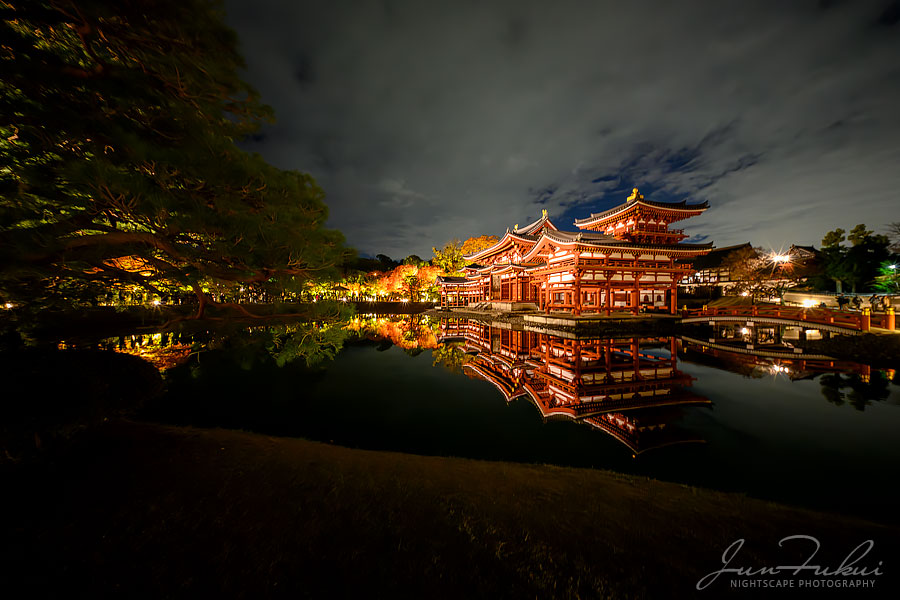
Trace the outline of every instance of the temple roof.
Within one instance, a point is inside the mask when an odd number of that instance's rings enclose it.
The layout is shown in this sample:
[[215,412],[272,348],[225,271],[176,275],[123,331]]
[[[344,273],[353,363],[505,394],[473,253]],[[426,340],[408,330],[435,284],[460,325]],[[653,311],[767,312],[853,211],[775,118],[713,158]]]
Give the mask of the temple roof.
[[437,276],[436,280],[438,284],[462,284],[470,282],[466,277],[444,276]]
[[813,246],[809,246],[795,245],[793,243],[787,253],[790,255],[795,256],[802,258],[811,258],[817,256],[820,252]]
[[[490,247],[483,249],[469,255],[464,255],[463,258],[468,261],[482,258],[488,256],[505,247],[511,241],[516,241],[523,242],[530,245],[537,241],[540,237],[539,235],[525,234],[521,233],[521,230],[514,232],[507,231],[501,239]],[[555,229],[548,219],[546,222]]]
[[554,231],[545,231],[543,235],[550,239],[564,243],[569,243],[576,242],[588,244],[594,243],[613,244],[618,244],[627,243],[627,241],[616,238],[613,236],[598,232],[582,231],[573,232],[556,230]]
[[589,217],[582,219],[577,219],[573,222],[576,226],[581,227],[592,225],[610,218],[635,206],[639,205],[676,212],[701,212],[705,210],[709,207],[708,202],[692,204],[688,204],[686,200],[672,203],[646,200],[635,188],[634,192],[626,201],[626,202],[601,213],[592,213]]
[[547,228],[555,230],[558,228],[549,220],[548,211],[543,209],[541,217],[532,223],[523,227],[516,227],[513,232],[519,235],[531,235],[540,230],[546,224]]
[[597,248],[607,248],[614,247],[623,250],[631,249],[662,250],[666,251],[677,250],[689,250],[705,251],[713,247],[713,243],[693,244],[686,243],[666,244],[642,243],[617,238],[600,232],[584,231],[571,232],[559,231],[549,231],[545,230],[538,241],[526,255],[522,257],[522,264],[527,264],[533,262],[533,258],[543,245],[544,239],[556,244],[575,246],[581,246]]

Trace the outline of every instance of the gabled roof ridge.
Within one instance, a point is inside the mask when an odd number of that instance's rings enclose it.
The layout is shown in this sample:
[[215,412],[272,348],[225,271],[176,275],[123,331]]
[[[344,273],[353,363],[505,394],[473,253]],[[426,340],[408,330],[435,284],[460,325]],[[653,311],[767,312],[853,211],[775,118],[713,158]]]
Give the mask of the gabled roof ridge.
[[728,250],[732,250],[749,246],[749,247],[753,247],[749,241],[745,243],[722,247],[717,247],[713,249],[713,252],[723,251]]
[[632,201],[627,201],[600,213],[592,213],[589,217],[581,219],[575,219],[575,224],[586,223],[613,215],[635,205],[642,204],[651,207],[676,210],[705,210],[710,207],[708,201],[692,204],[688,204],[686,199],[678,202],[663,202],[648,200],[642,198]]
[[501,238],[496,243],[489,247],[467,255],[464,255],[463,258],[468,261],[480,257],[487,255],[492,251],[505,243],[508,238],[515,238],[527,242],[534,242],[537,240],[537,236],[535,236],[513,232],[507,230]]
[[555,230],[559,229],[550,220],[548,211],[545,208],[542,212],[542,216],[535,221],[523,227],[515,226],[512,232],[516,234],[530,234],[534,231],[540,228],[545,224],[550,225],[548,226]]

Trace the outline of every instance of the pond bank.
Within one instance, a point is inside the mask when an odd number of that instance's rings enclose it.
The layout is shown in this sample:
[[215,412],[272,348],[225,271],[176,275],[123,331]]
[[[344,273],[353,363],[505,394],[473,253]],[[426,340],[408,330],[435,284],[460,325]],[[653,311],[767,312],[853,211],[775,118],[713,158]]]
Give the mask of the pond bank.
[[848,335],[834,336],[828,339],[801,341],[794,344],[803,348],[805,352],[826,354],[835,358],[863,363],[877,368],[900,369],[900,334],[884,334],[866,333],[859,335]]
[[392,314],[415,315],[432,309],[435,304],[427,302],[345,302],[328,300],[319,302],[274,304],[243,304],[239,306],[256,317],[241,314],[237,308],[212,306],[206,310],[206,319],[191,319],[197,308],[189,304],[152,307],[139,306],[123,307],[95,307],[66,311],[43,311],[37,319],[24,314],[19,320],[15,314],[0,314],[0,347],[21,345],[22,341],[12,339],[23,334],[31,343],[55,345],[59,341],[95,340],[123,335],[136,335],[170,331],[191,332],[233,326],[273,325],[302,321],[331,320],[350,317],[354,311],[358,314]]
[[[778,548],[778,540],[793,533],[814,536],[823,543],[817,562],[835,566],[863,539],[873,539],[872,563],[884,559],[886,574],[878,580],[879,591],[896,590],[899,529],[701,489],[603,471],[468,460],[357,450],[297,439],[277,438],[226,430],[203,430],[117,420],[80,436],[66,454],[40,464],[2,470],[8,493],[2,495],[0,558],[14,585],[18,577],[36,597],[64,590],[69,595],[114,593],[127,596],[322,597],[370,596],[375,597],[694,597],[699,578],[722,567],[721,554],[735,540],[746,537],[742,566],[791,564],[809,554],[803,546]],[[732,597],[725,577],[705,591],[712,597]]]

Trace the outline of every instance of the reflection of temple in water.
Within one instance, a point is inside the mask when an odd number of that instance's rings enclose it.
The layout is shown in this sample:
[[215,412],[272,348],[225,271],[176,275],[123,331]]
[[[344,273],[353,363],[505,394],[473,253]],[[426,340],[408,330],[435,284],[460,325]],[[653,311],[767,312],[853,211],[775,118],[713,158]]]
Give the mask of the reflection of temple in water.
[[599,429],[614,437],[636,454],[658,447],[679,443],[704,441],[671,424],[681,416],[681,408],[690,405],[709,405],[710,401],[689,392],[693,378],[677,369],[677,341],[670,337],[633,337],[579,340],[564,339],[544,333],[517,331],[466,319],[441,321],[442,340],[464,342],[466,351],[475,356],[462,367],[468,375],[491,382],[508,402],[521,396],[529,399],[546,419],[564,419],[575,420]]

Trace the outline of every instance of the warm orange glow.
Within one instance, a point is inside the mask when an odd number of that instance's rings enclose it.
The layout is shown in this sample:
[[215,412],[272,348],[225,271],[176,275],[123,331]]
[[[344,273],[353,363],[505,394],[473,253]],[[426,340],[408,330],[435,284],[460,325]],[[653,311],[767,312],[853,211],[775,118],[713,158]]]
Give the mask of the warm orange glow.
[[[380,276],[373,286],[374,292],[380,296],[402,295],[406,292],[406,278],[410,276],[417,276],[423,283],[425,288],[434,286],[437,277],[446,273],[440,267],[430,266],[417,267],[413,265],[402,265]],[[351,290],[359,292],[354,289],[354,283],[348,286]]]
[[165,347],[161,347],[154,345],[115,349],[116,352],[137,356],[153,364],[158,370],[163,371],[184,364],[190,356],[191,352],[191,345],[181,344],[178,344]]
[[103,263],[131,273],[139,272],[143,275],[152,275],[154,270],[151,264],[144,259],[138,256],[125,256],[106,260]]
[[394,345],[404,349],[433,349],[439,346],[434,332],[428,324],[419,321],[415,318],[404,319],[399,321],[394,321],[384,318],[374,318],[368,319],[357,317],[348,322],[346,329],[358,332],[367,338],[375,340],[386,339],[391,341]]

